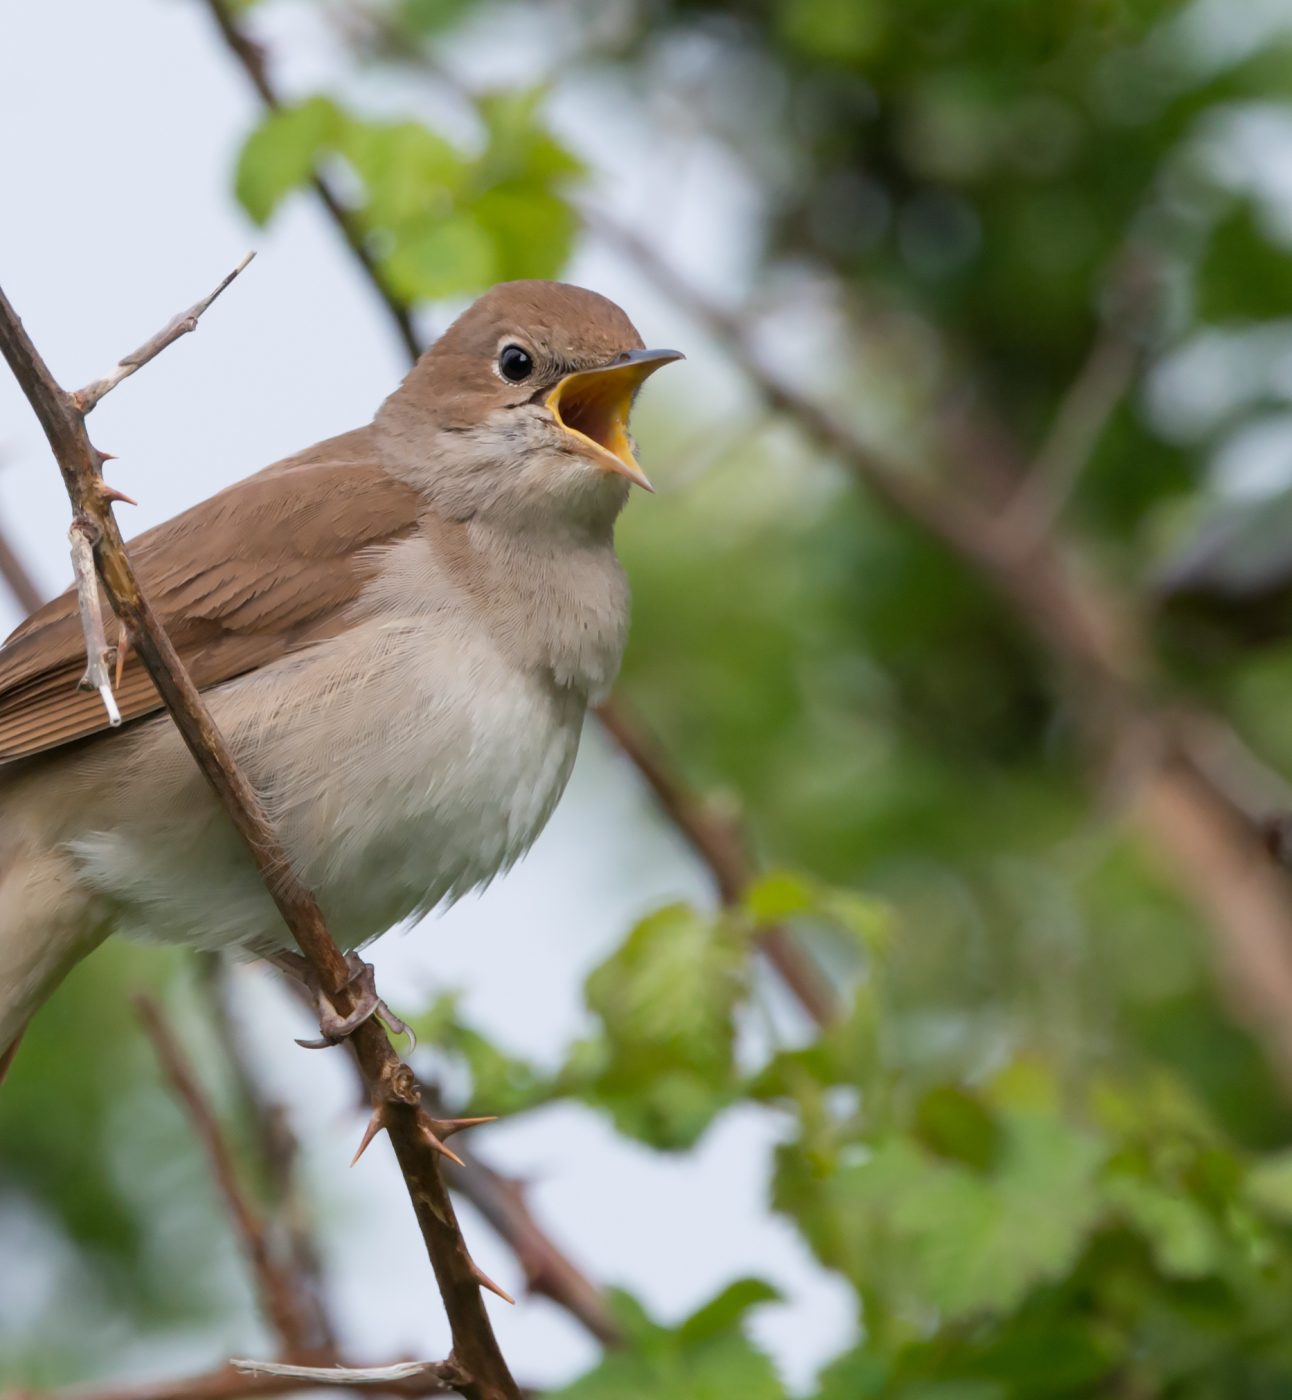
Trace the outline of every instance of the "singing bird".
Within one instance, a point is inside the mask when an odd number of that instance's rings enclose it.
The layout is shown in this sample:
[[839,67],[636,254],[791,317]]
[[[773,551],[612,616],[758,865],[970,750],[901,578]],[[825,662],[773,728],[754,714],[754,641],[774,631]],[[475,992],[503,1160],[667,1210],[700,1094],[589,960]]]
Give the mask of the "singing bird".
[[[586,710],[610,690],[625,643],[630,598],[612,536],[632,483],[651,489],[636,460],[627,421],[638,387],[678,352],[646,349],[626,314],[603,296],[571,285],[528,280],[498,285],[469,308],[424,355],[367,426],[324,441],[232,486],[135,540],[130,549],[139,579],[243,768],[263,799],[299,876],[316,893],[337,943],[354,950],[392,926],[488,882],[528,850],[552,814],[571,772]],[[116,691],[125,726],[110,730],[98,696],[77,687],[86,662],[75,596],[68,592],[30,616],[0,649],[0,1062],[66,972],[110,935],[275,957],[290,938],[231,825],[194,765],[142,665],[128,654]]]

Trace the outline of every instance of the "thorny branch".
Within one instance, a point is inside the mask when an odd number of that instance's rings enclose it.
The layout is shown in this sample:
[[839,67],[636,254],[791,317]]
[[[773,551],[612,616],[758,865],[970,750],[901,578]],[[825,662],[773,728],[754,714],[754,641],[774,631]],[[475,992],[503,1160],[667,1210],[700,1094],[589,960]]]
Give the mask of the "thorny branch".
[[[90,443],[83,411],[55,381],[7,298],[0,290],[0,349],[41,423],[57,461],[76,517],[92,521],[100,533],[95,543],[95,561],[107,597],[187,745],[238,830],[270,894],[327,996],[342,1017],[353,1012],[349,966],[328,932],[316,900],[300,882],[256,792],[237,765],[173,647],[140,590],[111,507],[112,493],[102,479],[103,455]],[[416,1079],[395,1053],[380,1026],[369,1019],[351,1037],[373,1107],[374,1122],[389,1132],[441,1291],[453,1337],[452,1363],[463,1377],[459,1389],[471,1400],[513,1400],[519,1393],[498,1348],[480,1291],[482,1285],[496,1289],[475,1266],[462,1238],[437,1160],[443,1149],[420,1102]]]
[[[717,818],[701,797],[691,791],[673,763],[617,696],[600,705],[597,713],[604,726],[638,770],[664,810],[708,868],[723,901],[731,904],[742,894],[754,870],[740,829]],[[824,1025],[839,1013],[839,1000],[812,957],[797,943],[789,930],[776,928],[764,933],[759,946],[812,1020]],[[415,360],[423,348],[413,328],[408,309],[391,288],[365,246],[352,214],[324,177],[318,175],[312,183],[322,203],[354,254],[394,323],[411,360]],[[244,32],[227,0],[203,0],[228,48],[269,110],[277,110],[283,103],[270,80],[264,50]],[[742,872],[738,880],[731,879],[738,868]]]

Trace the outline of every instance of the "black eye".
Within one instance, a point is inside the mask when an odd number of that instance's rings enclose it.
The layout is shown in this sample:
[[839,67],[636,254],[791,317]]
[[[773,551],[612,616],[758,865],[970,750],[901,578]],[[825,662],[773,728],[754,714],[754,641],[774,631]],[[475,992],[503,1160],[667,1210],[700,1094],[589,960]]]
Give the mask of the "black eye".
[[529,352],[518,344],[508,344],[500,351],[498,363],[501,375],[510,382],[519,383],[529,377],[534,367],[533,360]]

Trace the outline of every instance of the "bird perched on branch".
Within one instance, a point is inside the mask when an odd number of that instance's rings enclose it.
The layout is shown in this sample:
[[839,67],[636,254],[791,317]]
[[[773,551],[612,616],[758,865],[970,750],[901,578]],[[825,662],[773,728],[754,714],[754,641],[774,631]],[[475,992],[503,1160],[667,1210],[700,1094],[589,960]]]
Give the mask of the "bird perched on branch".
[[[520,857],[544,828],[569,778],[587,706],[606,694],[618,670],[627,628],[628,590],[613,548],[613,528],[633,483],[650,489],[629,439],[628,414],[641,382],[678,353],[647,350],[624,312],[600,295],[561,283],[501,284],[474,304],[421,359],[368,426],[325,441],[234,485],[136,540],[130,549],[140,583],[271,816],[300,877],[316,893],[338,944],[351,950],[396,924],[486,883]],[[0,649],[0,1065],[31,1015],[71,967],[110,934],[284,959],[290,938],[232,826],[199,773],[138,659],[120,658],[115,695],[126,725],[112,730],[98,696],[78,687],[86,661],[75,596],[69,592],[34,613]]]

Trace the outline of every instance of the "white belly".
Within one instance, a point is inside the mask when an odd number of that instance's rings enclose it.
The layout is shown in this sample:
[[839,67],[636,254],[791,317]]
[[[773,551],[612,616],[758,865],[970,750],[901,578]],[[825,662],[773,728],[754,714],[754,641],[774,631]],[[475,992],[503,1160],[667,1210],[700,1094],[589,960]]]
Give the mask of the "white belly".
[[[447,627],[442,619],[372,622],[278,667],[223,687],[209,696],[216,718],[263,795],[300,874],[318,896],[337,940],[349,948],[492,878],[522,855],[543,828],[566,785],[575,756],[585,705],[581,695],[510,667],[489,644]],[[114,901],[117,930],[130,936],[211,947],[235,943],[260,951],[287,941],[285,930],[226,821],[166,719],[103,743],[94,788],[108,796],[102,827],[72,833],[71,846],[87,884]],[[138,773],[164,773],[161,801],[153,785],[147,802],[132,800]]]

